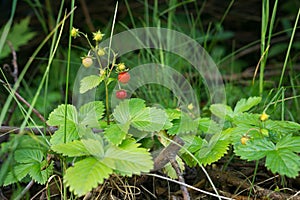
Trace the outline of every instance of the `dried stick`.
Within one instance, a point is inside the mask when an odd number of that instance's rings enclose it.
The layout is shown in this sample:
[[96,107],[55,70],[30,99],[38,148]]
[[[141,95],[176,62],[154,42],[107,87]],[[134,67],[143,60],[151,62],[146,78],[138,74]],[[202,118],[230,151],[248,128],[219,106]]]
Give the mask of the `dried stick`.
[[167,163],[176,158],[176,156],[178,152],[184,144],[184,142],[180,137],[176,136],[175,136],[172,142],[166,148],[162,150],[158,156],[154,159],[154,169],[151,171],[156,171],[164,167]]
[[[171,160],[170,161],[170,162],[176,173],[178,177],[178,180],[183,183],[185,183],[185,181],[183,177],[182,172],[179,166],[177,160],[176,162],[176,158],[175,158]],[[186,186],[181,184],[180,187],[182,192],[183,198],[185,200],[190,200],[190,196],[189,194]]]

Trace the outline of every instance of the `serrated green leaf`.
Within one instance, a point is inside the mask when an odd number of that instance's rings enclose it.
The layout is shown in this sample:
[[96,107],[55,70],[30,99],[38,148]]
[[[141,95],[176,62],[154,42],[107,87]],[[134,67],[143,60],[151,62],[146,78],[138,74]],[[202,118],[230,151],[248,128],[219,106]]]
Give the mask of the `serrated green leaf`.
[[19,164],[13,167],[12,171],[9,172],[5,178],[3,185],[4,186],[11,185],[9,184],[15,183],[22,180],[27,174],[31,171],[33,163],[25,163],[27,164],[22,163],[24,164]]
[[74,167],[71,167],[66,170],[66,173],[64,177],[65,182],[76,195],[81,196],[85,194],[94,188],[99,184],[103,183],[104,179],[108,178],[111,173],[113,172],[111,168],[106,166],[104,163],[93,157],[89,157],[75,163]]
[[203,140],[201,148],[195,155],[199,162],[205,166],[217,161],[227,153],[230,142],[229,138],[226,137],[228,136],[221,134],[216,134],[208,141],[210,142],[206,142],[206,140]]
[[142,172],[149,172],[153,167],[153,161],[151,155],[146,149],[142,148],[138,148],[139,144],[135,144],[133,140],[126,140],[118,147],[114,146],[110,146],[106,152],[105,153],[105,157],[102,161],[112,168],[114,169],[122,175],[130,176],[133,174],[139,174]]
[[198,122],[199,124],[198,130],[199,130],[205,133],[211,133],[213,134],[219,132],[221,129],[221,127],[214,121],[208,118],[200,118]]
[[[76,124],[69,122],[68,124],[67,122],[66,135],[66,142],[70,142],[74,140],[79,139],[79,135]],[[50,140],[50,141],[52,145],[56,145],[64,143],[64,139],[65,129],[63,124],[52,136]]]
[[96,75],[91,75],[84,77],[80,82],[80,93],[82,94],[98,86],[103,80],[104,79],[100,76]]
[[239,114],[234,116],[233,120],[232,122],[238,126],[250,127],[253,126],[260,127],[261,123],[261,121],[259,119],[260,114],[245,113],[241,113]]
[[285,134],[295,133],[299,131],[300,129],[300,124],[296,123],[297,122],[287,121],[280,121],[272,120],[269,120],[265,121],[265,128],[273,132]]
[[87,150],[85,146],[82,142],[83,141],[78,140],[74,140],[74,141],[66,143],[62,143],[57,145],[54,145],[50,148],[53,150],[58,153],[62,154],[65,156],[76,157],[80,156],[84,156],[91,155],[89,151]]
[[213,114],[218,117],[222,119],[225,119],[226,116],[231,116],[233,115],[233,111],[232,111],[231,107],[228,106],[223,104],[215,104],[211,105],[209,109],[212,113]]
[[98,121],[103,117],[104,111],[104,106],[102,101],[92,101],[94,102],[90,102],[80,107],[79,112],[80,119],[80,123],[85,126],[96,128],[98,127],[99,129],[99,125]]
[[[31,31],[29,27],[30,18],[28,17],[26,17],[18,23],[13,26],[6,39],[6,40],[11,42],[13,46],[15,51],[19,51],[20,47],[28,43],[36,34],[36,33]],[[11,51],[8,45],[6,44],[2,50],[0,55],[0,59],[1,59],[11,54]],[[0,30],[0,35],[2,35],[3,29]]]
[[129,128],[129,124],[112,124],[105,130],[104,134],[107,139],[112,143],[115,145],[119,145],[125,139],[126,135],[128,132]]
[[26,163],[37,162],[41,162],[43,158],[43,152],[39,150],[31,149],[20,149],[15,151],[14,156],[15,160],[20,163]]
[[168,116],[169,120],[171,121],[175,119],[180,119],[181,115],[181,111],[176,109],[166,109],[165,111]]
[[97,158],[101,159],[104,155],[104,146],[103,142],[100,137],[93,137],[95,138],[82,139],[81,141],[85,147],[87,152],[89,152],[89,153]]
[[127,122],[139,112],[143,109],[145,108],[145,104],[144,100],[135,98],[133,99],[127,99],[121,102],[120,103],[115,109],[113,113],[114,118],[120,123],[123,124],[127,123]]
[[282,149],[280,150],[269,151],[267,155],[266,162],[266,167],[272,171],[274,173],[278,173],[281,175],[285,175],[291,178],[295,178],[298,174],[300,170],[300,156],[287,149]]
[[192,135],[184,135],[181,137],[185,143],[184,146],[189,151],[192,153],[196,153],[195,152],[200,150],[203,144],[203,139],[200,137]]
[[196,132],[198,128],[199,124],[199,119],[193,119],[187,114],[182,112],[180,120],[174,120],[173,122],[173,126],[169,129],[168,130],[168,134],[173,135],[180,134],[184,134],[194,132]]
[[[35,163],[33,164],[29,173],[30,177],[36,181],[37,183],[41,184],[45,184],[48,179],[53,172],[53,162],[51,162],[46,168],[45,164],[46,162],[44,163]],[[44,170],[41,170],[42,169]]]
[[152,132],[162,130],[162,129],[165,125],[167,123],[167,119],[168,119],[166,114],[163,110],[155,108],[151,108],[147,107],[148,108],[145,108],[136,113],[131,120],[131,125],[139,130],[143,131],[147,131]]
[[239,144],[241,145],[236,145],[235,148],[234,153],[235,151],[236,155],[241,157],[241,158],[249,161],[262,159],[264,157],[271,151],[275,150],[276,148],[274,144],[270,141],[264,138],[260,139],[250,140],[245,145]]
[[300,136],[296,136],[288,135],[282,138],[281,139],[276,145],[276,149],[287,149],[293,152],[300,153]]
[[248,99],[244,99],[244,98],[239,100],[236,105],[234,109],[234,114],[241,113],[247,111],[261,102],[261,97],[249,97]]
[[[53,126],[61,126],[65,124],[65,105],[63,104],[61,105],[60,105],[50,113],[49,118],[47,122],[48,125]],[[77,111],[75,107],[76,106],[71,105],[67,105],[67,114],[66,112],[67,123],[71,123],[76,124],[78,123],[77,116]]]

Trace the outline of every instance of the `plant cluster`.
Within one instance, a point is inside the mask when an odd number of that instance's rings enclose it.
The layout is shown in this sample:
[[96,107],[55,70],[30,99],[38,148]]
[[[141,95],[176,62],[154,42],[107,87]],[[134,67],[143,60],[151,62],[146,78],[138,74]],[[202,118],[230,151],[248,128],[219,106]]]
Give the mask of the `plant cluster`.
[[[233,108],[223,104],[214,104],[210,106],[210,113],[219,119],[215,120],[198,116],[193,116],[190,112],[171,108],[164,109],[147,106],[145,100],[137,98],[129,98],[126,90],[121,87],[131,81],[130,71],[124,63],[116,64],[116,53],[107,47],[100,47],[99,43],[104,35],[99,31],[93,34],[93,39],[97,45],[91,45],[87,35],[74,28],[70,32],[73,37],[85,36],[91,48],[87,56],[82,58],[82,64],[85,68],[94,67],[99,71],[98,75],[91,75],[84,77],[81,81],[79,91],[84,93],[97,87],[105,87],[105,102],[99,101],[91,101],[78,108],[72,105],[60,105],[50,113],[46,125],[58,128],[52,136],[18,135],[8,142],[1,144],[0,156],[10,151],[7,161],[2,165],[0,184],[5,186],[16,182],[33,180],[40,184],[46,184],[50,177],[58,167],[54,161],[58,159],[67,165],[62,165],[64,183],[77,195],[82,196],[100,184],[112,174],[127,176],[149,172],[154,166],[151,151],[168,146],[175,135],[179,137],[185,142],[176,158],[182,171],[185,163],[192,167],[198,165],[208,165],[217,161],[225,155],[232,146],[234,154],[242,159],[250,161],[265,159],[265,166],[274,173],[291,177],[296,177],[300,170],[300,138],[299,133],[300,125],[294,122],[273,120],[270,116],[266,114],[266,109],[260,114],[254,113],[250,111],[261,102],[261,97],[253,97],[239,100]],[[114,82],[118,85],[118,89],[114,95],[121,101],[110,114],[108,85]],[[177,174],[168,163],[163,170],[171,177],[177,179]],[[108,54],[113,54],[113,62],[103,67],[101,59]],[[187,105],[188,110],[193,110],[193,104]],[[113,78],[113,72],[117,72],[117,78]]]

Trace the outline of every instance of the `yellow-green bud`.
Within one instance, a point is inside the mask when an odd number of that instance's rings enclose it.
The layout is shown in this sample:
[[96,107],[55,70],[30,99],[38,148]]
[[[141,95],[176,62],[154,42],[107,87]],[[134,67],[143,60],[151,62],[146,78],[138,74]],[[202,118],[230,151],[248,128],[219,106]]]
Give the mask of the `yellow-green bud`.
[[93,40],[95,40],[97,42],[101,41],[104,35],[104,34],[101,33],[99,29],[97,32],[93,33]]
[[72,37],[77,38],[75,37],[79,36],[79,29],[77,29],[73,27],[70,34],[71,34]]

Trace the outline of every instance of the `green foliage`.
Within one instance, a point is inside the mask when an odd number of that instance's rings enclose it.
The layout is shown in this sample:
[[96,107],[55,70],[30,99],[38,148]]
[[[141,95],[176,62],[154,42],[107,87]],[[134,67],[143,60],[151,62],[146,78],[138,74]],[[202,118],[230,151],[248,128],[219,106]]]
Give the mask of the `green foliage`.
[[99,76],[93,75],[89,75],[91,76],[87,76],[83,78],[80,82],[80,93],[84,93],[98,86],[103,80],[103,78]]
[[[15,50],[15,51],[19,51],[21,47],[29,42],[36,34],[37,33],[32,32],[29,27],[30,18],[28,17],[26,18],[25,18],[18,23],[13,26],[6,39],[6,41],[10,41],[12,44]],[[8,56],[11,52],[10,47],[9,49],[8,45],[5,45],[0,55],[0,59],[2,59]],[[0,35],[2,35],[4,28],[4,26],[0,31]]]
[[[65,113],[65,105],[60,105],[51,113],[47,122],[48,124],[60,127],[52,136],[50,141],[52,145],[51,149],[55,152],[68,157],[79,157],[73,167],[68,168],[64,177],[66,183],[75,194],[81,196],[85,194],[98,184],[100,184],[113,173],[129,176],[143,172],[147,172],[152,169],[153,163],[151,155],[145,148],[141,148],[139,144],[131,137],[128,131],[130,126],[134,127],[139,130],[146,130],[151,131],[160,130],[164,125],[167,120],[167,115],[161,109],[146,107],[143,100],[137,99],[123,100],[116,108],[113,113],[117,121],[122,123],[113,124],[108,125],[103,134],[97,134],[92,132],[94,128],[101,129],[99,120],[102,120],[104,109],[103,103],[98,101],[88,103],[82,106],[78,111],[73,105],[67,105],[67,112]],[[64,134],[64,115],[66,115],[67,121],[67,130]],[[63,142],[62,137],[66,134],[66,143]]]
[[21,181],[28,176],[35,181],[40,184],[45,184],[48,179],[53,172],[53,162],[48,162],[46,158],[47,158],[47,152],[49,149],[47,145],[42,137],[33,137],[26,135],[24,135],[16,138],[8,143],[12,144],[17,142],[16,148],[13,152],[13,159],[10,164],[12,166],[4,178],[3,184],[4,186]]
[[[249,97],[251,98],[238,100],[233,112],[229,106],[220,104],[211,106],[211,112],[219,117],[225,117],[230,122],[231,126],[227,128],[223,131],[225,138],[229,138],[234,148],[234,153],[244,159],[249,161],[258,160],[265,158],[265,166],[274,173],[278,173],[290,177],[296,177],[300,170],[300,158],[298,154],[300,151],[300,137],[298,136],[300,129],[300,124],[289,121],[280,121],[268,119],[266,120],[260,120],[261,115],[247,112],[261,101],[261,98],[257,97]],[[216,147],[215,152],[221,153],[224,148],[225,147],[221,145]],[[247,137],[249,140],[245,143],[241,142],[241,137]],[[199,145],[203,145],[204,141],[198,141]],[[203,152],[199,155],[206,155]]]

